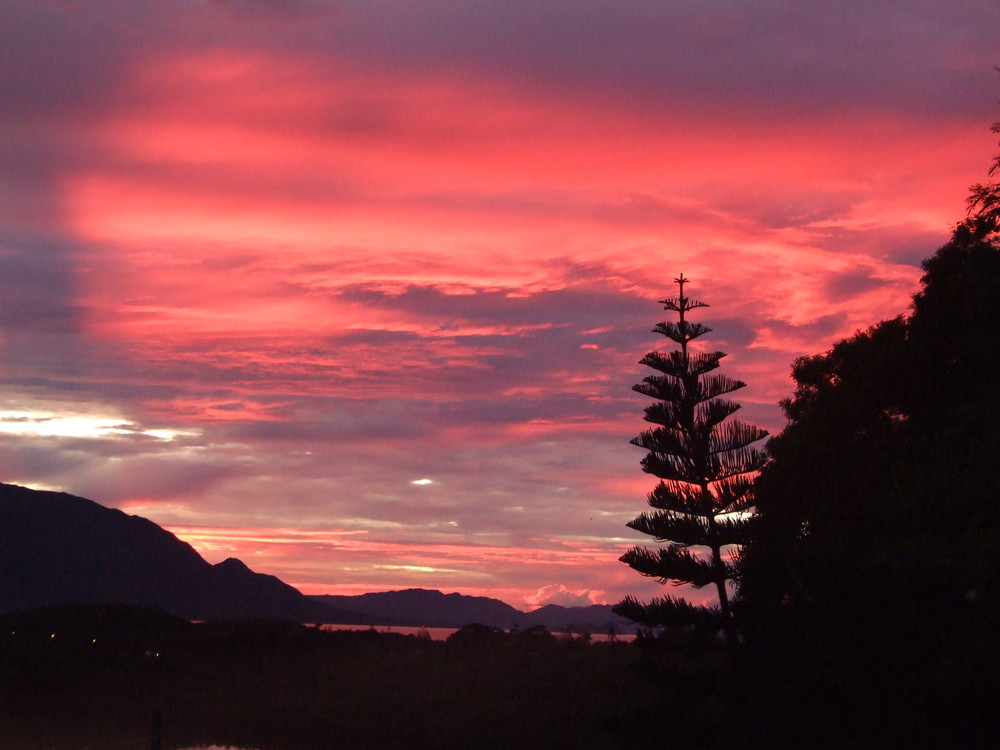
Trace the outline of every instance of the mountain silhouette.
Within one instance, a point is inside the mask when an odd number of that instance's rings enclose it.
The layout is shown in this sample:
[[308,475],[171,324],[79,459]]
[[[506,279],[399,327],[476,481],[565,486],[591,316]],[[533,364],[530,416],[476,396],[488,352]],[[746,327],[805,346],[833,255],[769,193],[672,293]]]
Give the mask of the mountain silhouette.
[[611,612],[610,604],[581,607],[546,606],[527,614],[497,599],[421,589],[343,596],[307,596],[273,576],[255,572],[233,557],[212,566],[189,545],[151,521],[67,493],[36,490],[0,483],[0,613],[57,605],[131,605],[156,608],[189,620],[249,618],[281,619],[312,623],[453,627],[476,623],[507,629],[542,625],[553,630],[567,628],[596,632],[631,632],[635,625]]
[[635,632],[636,626],[632,621],[613,613],[613,605],[564,606],[553,604],[549,604],[528,613],[528,617],[533,625],[541,625],[551,630],[568,629],[576,631],[587,631],[595,633],[614,633],[618,634]]
[[531,624],[526,614],[503,602],[492,598],[469,596],[455,593],[445,594],[436,590],[409,589],[405,590],[349,596],[326,595],[313,597],[331,606],[356,612],[365,616],[373,624],[439,627],[461,627],[466,624],[477,623],[503,628],[520,627]]
[[360,621],[351,613],[339,612],[308,597],[273,576],[253,572],[240,561],[232,558],[215,565],[206,562],[191,546],[150,521],[65,493],[34,490],[0,483],[0,612],[60,604],[127,604],[154,607],[188,619],[257,618],[293,619],[302,622]]
[[349,596],[324,595],[312,597],[330,605],[364,615],[371,624],[460,628],[466,624],[476,623],[506,629],[542,625],[551,630],[568,629],[605,634],[613,629],[617,633],[635,632],[635,623],[612,613],[612,605],[596,605],[569,607],[551,604],[526,613],[498,600],[486,597],[475,597],[456,593],[446,594],[436,590],[409,589],[405,590]]

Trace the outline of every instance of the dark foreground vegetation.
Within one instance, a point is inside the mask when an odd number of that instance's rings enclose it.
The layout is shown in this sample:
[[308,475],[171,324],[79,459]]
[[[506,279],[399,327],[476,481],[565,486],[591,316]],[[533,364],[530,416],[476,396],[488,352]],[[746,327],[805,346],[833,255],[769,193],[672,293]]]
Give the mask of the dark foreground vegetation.
[[693,660],[623,642],[600,643],[554,637],[541,628],[510,634],[483,626],[469,626],[443,642],[390,633],[325,631],[281,621],[227,621],[193,624],[155,610],[106,607],[60,607],[0,616],[0,747],[11,750],[35,748],[126,750],[151,748],[158,734],[163,749],[210,745],[301,750],[344,748],[617,748],[662,738],[663,718],[684,716],[674,731],[679,748],[709,747],[710,733],[699,731],[698,741],[685,735],[685,726],[711,726],[721,718],[711,704],[692,714],[691,695],[703,699],[715,681],[706,677],[719,669],[710,652]]
[[[920,669],[912,682],[897,671],[872,672],[872,662],[842,653],[846,685],[831,684],[829,664],[787,663],[797,647],[765,654],[755,648],[724,646],[715,635],[675,632],[631,642],[591,642],[585,638],[557,638],[541,628],[508,634],[486,626],[467,626],[444,642],[400,634],[371,631],[325,631],[285,621],[224,621],[193,624],[153,609],[72,606],[28,611],[0,616],[0,748],[7,750],[132,750],[185,748],[214,745],[269,750],[472,748],[620,748],[653,747],[695,750],[770,748],[882,748],[904,743],[907,748],[970,746],[992,747],[998,733],[988,710],[994,665],[987,662],[962,675],[942,667],[940,684],[924,680]],[[936,664],[934,655],[912,654],[914,664]]]
[[[957,225],[951,240],[923,263],[924,275],[908,313],[858,332],[824,353],[798,359],[792,368],[796,391],[782,403],[789,425],[766,445],[770,456],[755,485],[755,514],[739,559],[739,617],[749,669],[764,689],[813,720],[809,737],[838,734],[844,747],[1000,747],[1000,725],[996,720],[1000,667],[1000,476],[996,471],[1000,445],[1000,182],[972,188],[969,218]],[[821,721],[832,705],[841,715]],[[989,174],[1000,174],[1000,156]]]

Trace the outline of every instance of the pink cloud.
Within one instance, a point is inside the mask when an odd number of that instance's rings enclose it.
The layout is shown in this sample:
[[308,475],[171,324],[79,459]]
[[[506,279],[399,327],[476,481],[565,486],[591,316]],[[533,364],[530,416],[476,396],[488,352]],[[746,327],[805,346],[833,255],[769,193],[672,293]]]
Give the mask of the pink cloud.
[[793,357],[827,349],[836,338],[905,311],[920,268],[962,214],[966,186],[981,178],[992,149],[996,4],[977,0],[908,12],[862,4],[788,11],[782,4],[728,5],[725,13],[669,5],[541,2],[521,9],[451,2],[314,4],[291,0],[141,5],[104,0],[86,8],[1,0],[0,44],[14,62],[0,73],[0,161],[5,200],[0,202],[0,408],[87,412],[136,425],[130,435],[1,437],[0,471],[7,480],[52,485],[141,512],[191,538],[209,557],[232,553],[311,592],[381,590],[418,584],[526,602],[658,592],[616,559],[636,538],[626,528],[652,484],[627,441],[643,428],[639,357],[666,342],[650,331],[679,271],[710,306],[701,319],[715,329],[707,345],[729,351],[725,371],[750,384],[738,394],[747,417],[777,431]]
[[533,596],[525,598],[527,602],[536,608],[551,604],[555,604],[563,606],[587,606],[598,603],[603,603],[603,592],[585,589],[581,590],[569,590],[561,584],[554,584],[540,588]]

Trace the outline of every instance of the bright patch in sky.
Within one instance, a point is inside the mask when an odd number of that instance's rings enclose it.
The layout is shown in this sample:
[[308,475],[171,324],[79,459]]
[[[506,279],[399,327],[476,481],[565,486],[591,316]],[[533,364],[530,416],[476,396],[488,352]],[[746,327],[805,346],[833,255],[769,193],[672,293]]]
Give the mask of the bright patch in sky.
[[62,416],[57,413],[25,411],[0,411],[0,432],[16,435],[29,435],[51,437],[96,438],[122,436],[145,436],[164,441],[170,441],[180,437],[192,437],[198,435],[197,431],[184,431],[165,429],[143,429],[136,425],[116,418],[88,416]]

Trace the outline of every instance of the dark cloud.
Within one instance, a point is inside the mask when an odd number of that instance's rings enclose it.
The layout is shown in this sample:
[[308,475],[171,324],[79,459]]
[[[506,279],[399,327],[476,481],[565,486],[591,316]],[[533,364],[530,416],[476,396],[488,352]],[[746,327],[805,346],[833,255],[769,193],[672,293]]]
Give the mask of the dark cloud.
[[242,421],[221,425],[216,432],[223,440],[251,444],[312,443],[326,445],[364,441],[410,441],[431,438],[439,421],[440,409],[421,401],[397,399],[388,391],[383,398],[335,399],[323,399],[315,397],[301,398],[283,408],[285,418],[273,421]]
[[32,122],[41,117],[60,117],[64,122],[101,114],[119,96],[128,73],[127,64],[135,40],[120,33],[129,18],[144,15],[140,4],[120,3],[113,0],[79,5],[60,3],[39,3],[5,0],[0,5],[0,47],[3,51],[4,71],[0,78],[0,126],[17,120]]
[[88,373],[90,363],[101,358],[100,348],[87,343],[82,322],[87,309],[80,304],[76,279],[73,272],[73,247],[68,240],[48,234],[39,235],[20,231],[5,233],[0,228],[0,355],[5,365],[0,372],[0,380],[9,384],[22,383],[35,389],[44,384],[57,390],[83,390],[72,382]]
[[[840,248],[850,247],[856,252],[860,252],[895,264],[917,267],[949,239],[950,225],[944,224],[936,231],[909,226],[871,227],[860,229],[837,227],[828,228],[814,235],[817,246],[834,251]],[[957,214],[955,224],[961,216]]]
[[58,478],[67,477],[87,466],[89,462],[86,455],[77,451],[53,450],[53,441],[44,439],[27,439],[22,436],[0,435],[0,449],[3,453],[2,466],[5,477],[4,481],[15,482],[19,481],[26,482],[49,481],[58,482]]
[[691,222],[705,219],[725,206],[696,205],[691,202],[670,201],[651,195],[632,192],[585,192],[566,190],[558,191],[524,190],[514,193],[492,190],[478,192],[448,193],[430,192],[398,198],[389,204],[435,211],[449,211],[483,215],[530,217],[554,223],[567,221],[624,226],[668,227],[680,221]]
[[[751,219],[760,227],[771,229],[780,229],[790,227],[808,227],[816,222],[828,223],[848,216],[852,208],[868,197],[860,189],[832,191],[811,190],[805,195],[792,184],[781,187],[768,185],[746,192],[723,191],[720,187],[719,195],[709,204],[713,209],[725,211],[744,220]],[[822,236],[823,229],[814,232]]]
[[[441,326],[454,328],[456,333],[461,333],[461,325],[492,325],[500,327],[536,326],[545,327],[572,326],[575,332],[597,328],[617,327],[624,323],[629,328],[641,308],[634,295],[619,288],[591,277],[586,282],[555,289],[526,293],[520,289],[478,289],[471,287],[459,294],[433,285],[409,285],[388,291],[375,284],[345,285],[336,291],[337,296],[349,301],[363,303],[374,308],[392,310],[441,321]],[[535,331],[525,331],[525,336],[538,335]]]
[[988,0],[968,0],[947,5],[923,4],[918,15],[910,5],[854,2],[822,6],[728,1],[711,3],[653,2],[605,3],[595,0],[568,4],[555,0],[526,4],[478,3],[444,0],[430,3],[353,3],[345,12],[345,41],[355,55],[370,55],[401,71],[420,66],[438,69],[471,70],[530,88],[540,86],[564,96],[598,92],[609,100],[642,107],[671,108],[681,99],[736,118],[746,109],[781,116],[864,105],[875,111],[890,107],[915,111],[956,112],[969,97],[981,97],[989,71],[983,70],[978,80],[968,65],[992,52],[1000,10]]
[[296,20],[305,18],[314,19],[319,16],[334,12],[337,2],[323,2],[319,0],[212,0],[212,4],[219,8],[236,19],[272,22],[276,20]]
[[247,467],[235,461],[198,459],[184,452],[184,445],[149,437],[79,437],[22,435],[15,438],[0,433],[0,441],[4,454],[0,464],[6,481],[36,483],[40,480],[50,487],[71,488],[73,492],[113,505],[130,498],[169,499],[195,495],[228,478],[245,474]]
[[[136,57],[160,50],[207,49],[220,46],[325,55],[331,72],[348,60],[388,75],[409,76],[437,73],[485,80],[562,99],[603,98],[609,105],[668,112],[685,102],[718,116],[728,114],[735,122],[748,112],[777,118],[862,107],[871,111],[894,110],[950,117],[968,111],[968,101],[988,101],[992,70],[985,61],[992,58],[1000,12],[990,0],[964,0],[943,5],[924,2],[917,13],[910,4],[851,2],[825,6],[727,1],[702,4],[639,1],[623,3],[544,1],[527,4],[473,3],[456,0],[322,3],[293,0],[217,0],[209,5],[182,3],[132,3],[105,0],[78,7],[4,0],[0,36],[9,63],[0,83],[5,117],[42,113],[96,113],[113,104],[124,91]],[[261,21],[251,27],[214,22],[214,8],[236,20]]]
[[796,324],[790,324],[783,320],[761,319],[760,328],[766,329],[770,328],[797,342],[830,342],[830,346],[845,333],[845,325],[849,319],[845,312],[836,312],[826,315],[820,316],[806,323]]
[[858,269],[857,271],[836,273],[827,277],[824,282],[826,294],[830,296],[832,300],[838,301],[887,286],[886,280],[873,276],[869,269]]
[[706,340],[713,341],[713,349],[716,345],[727,350],[743,350],[752,344],[756,335],[755,330],[755,321],[746,319],[726,317],[714,317],[709,310],[704,316],[705,325],[709,326],[712,330],[710,334],[706,334]]

